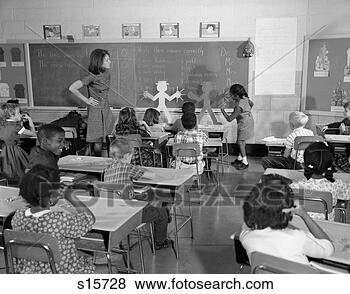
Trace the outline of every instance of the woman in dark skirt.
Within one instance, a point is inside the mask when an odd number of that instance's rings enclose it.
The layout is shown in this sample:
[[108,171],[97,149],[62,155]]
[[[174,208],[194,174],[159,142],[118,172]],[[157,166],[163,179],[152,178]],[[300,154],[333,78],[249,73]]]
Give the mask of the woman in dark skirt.
[[[107,135],[111,134],[114,122],[108,99],[108,94],[110,87],[110,73],[109,71],[111,64],[110,56],[107,50],[101,49],[95,49],[90,56],[89,74],[80,80],[75,81],[68,89],[77,97],[87,104],[88,110],[88,117],[86,141],[94,144],[94,156],[101,156],[102,147],[102,143],[105,142]],[[87,86],[89,99],[86,97],[78,90],[84,86]]]
[[[28,163],[28,155],[18,144],[20,139],[20,135],[36,136],[34,125],[31,118],[24,113],[21,117],[19,105],[11,103],[6,103],[0,106],[0,123],[1,159],[1,175],[9,179],[9,180],[18,181],[24,173]],[[21,123],[21,118],[25,118],[29,124],[29,130],[23,127]]]

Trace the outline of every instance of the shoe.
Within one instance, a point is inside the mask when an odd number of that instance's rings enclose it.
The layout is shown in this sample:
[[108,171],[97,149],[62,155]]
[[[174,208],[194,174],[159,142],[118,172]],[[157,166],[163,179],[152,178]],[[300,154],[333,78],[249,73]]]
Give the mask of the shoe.
[[[97,265],[102,265],[107,264],[107,258],[105,254],[102,255],[98,254],[99,255],[95,258],[93,263]],[[120,254],[114,254],[112,255],[111,256],[111,262],[112,264],[117,263],[117,262],[122,260],[122,255]]]
[[243,161],[240,165],[236,166],[235,166],[237,170],[244,170],[248,168],[249,166],[249,164],[244,164]]
[[174,246],[172,245],[173,241],[168,239],[165,239],[163,242],[159,243],[156,242],[155,245],[155,249],[158,250],[165,248],[167,248],[171,245]]
[[235,161],[231,162],[232,167],[233,166],[237,166],[242,164],[242,160],[240,160],[236,159]]

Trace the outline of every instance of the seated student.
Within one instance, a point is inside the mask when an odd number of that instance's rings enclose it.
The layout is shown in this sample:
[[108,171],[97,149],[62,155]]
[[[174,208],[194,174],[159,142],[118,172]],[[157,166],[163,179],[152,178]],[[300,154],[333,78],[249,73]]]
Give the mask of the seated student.
[[[303,208],[298,205],[294,205],[294,195],[292,190],[289,186],[288,179],[274,175],[267,175],[262,177],[262,182],[258,184],[252,189],[248,198],[243,204],[244,223],[240,237],[243,247],[246,249],[249,259],[252,252],[256,251],[292,261],[305,264],[309,264],[307,256],[318,258],[324,258],[333,254],[334,248],[332,243],[327,235],[318,225],[306,212]],[[288,225],[294,214],[302,218],[310,232],[305,232],[301,230],[289,227]]]
[[[79,256],[75,244],[75,239],[85,235],[92,227],[95,221],[95,218],[91,211],[73,194],[71,189],[63,189],[59,182],[59,176],[57,170],[50,169],[41,165],[37,165],[23,176],[20,185],[20,195],[29,203],[30,207],[17,210],[12,219],[11,223],[14,231],[15,230],[50,234],[57,238],[61,260],[56,265],[58,273],[73,274],[83,274],[94,273],[94,268],[92,260]],[[15,268],[16,273],[46,274],[51,272],[49,264],[44,262],[22,259],[18,259]],[[69,213],[63,208],[56,206],[56,204],[60,198],[70,203],[75,210]]]
[[[342,121],[329,124],[323,127],[322,130],[326,134],[328,129],[338,129],[337,132],[339,134],[350,135],[349,129],[350,127],[350,103],[348,102],[347,102],[343,105],[344,109],[344,118]],[[349,160],[350,154],[350,150],[347,146],[346,149],[345,153],[341,152],[342,153],[338,153],[338,152],[334,154],[334,163],[337,169],[343,172],[350,173],[350,164]]]
[[[186,129],[177,133],[174,138],[174,143],[198,143],[200,151],[200,155],[197,157],[198,161],[198,173],[202,175],[205,164],[203,160],[203,147],[208,141],[208,137],[205,133],[200,130],[196,130],[197,123],[196,114],[189,112],[185,112],[182,116],[181,120],[183,127]],[[192,157],[179,157],[181,158],[176,158],[175,163],[175,168],[181,169],[184,168],[191,168],[196,170],[196,166],[195,162],[196,158]]]
[[19,145],[20,135],[34,136],[36,135],[34,125],[30,117],[23,115],[27,118],[30,125],[30,131],[24,128],[21,123],[21,118],[19,106],[18,104],[8,103],[3,103],[0,108],[0,136],[1,158],[0,173],[9,180],[18,181],[24,173],[28,163],[28,155]]
[[[170,131],[175,134],[176,134],[180,131],[185,131],[185,129],[182,123],[181,117],[180,119],[177,119],[169,130]],[[184,102],[182,106],[182,113],[184,114],[188,112],[191,113],[195,114],[195,104],[192,102]]]
[[[28,119],[26,118],[31,116],[29,114],[29,113],[20,108],[21,120],[22,125],[25,129],[30,130],[31,130],[30,124]],[[10,99],[5,103],[10,103],[18,105],[20,107],[19,99]]]
[[[117,122],[115,126],[115,129],[113,133],[114,136],[125,136],[129,135],[136,134],[140,135],[140,137],[150,137],[150,133],[142,126],[140,124],[137,120],[136,113],[134,109],[130,107],[124,107],[119,113],[119,117]],[[135,151],[132,159],[132,163],[136,165],[153,166],[153,159],[152,146],[149,148],[141,148],[141,158],[139,158],[139,153]],[[155,156],[156,166],[160,166],[160,161],[158,156]]]
[[37,136],[38,136],[39,145],[33,148],[30,154],[28,168],[30,169],[36,165],[40,164],[55,170],[59,170],[57,163],[65,145],[65,134],[64,130],[60,127],[53,124],[47,124],[43,125],[39,128]]
[[292,131],[287,138],[286,147],[283,156],[267,156],[262,158],[262,165],[264,169],[270,168],[287,169],[293,169],[296,160],[296,169],[302,169],[303,157],[303,152],[302,150],[298,152],[298,158],[296,158],[296,151],[294,148],[294,141],[296,137],[301,136],[314,136],[314,133],[310,130],[304,128],[308,121],[308,117],[302,112],[294,111],[289,116],[289,124]]
[[[133,152],[133,148],[128,139],[122,137],[118,137],[110,144],[110,154],[114,161],[108,166],[104,172],[104,181],[110,183],[125,184],[125,186],[129,186],[129,199],[133,199],[135,198],[133,186],[133,180],[138,180],[141,176],[154,177],[154,174],[137,166],[130,164]],[[142,222],[154,222],[154,232],[155,246],[157,250],[168,247],[170,242],[167,238],[168,213],[166,207],[155,207],[149,204],[143,209],[142,216]]]
[[[337,205],[337,200],[350,200],[350,184],[338,179],[334,179],[333,174],[335,171],[333,165],[333,157],[331,152],[327,146],[322,142],[314,142],[305,149],[304,156],[305,170],[304,172],[305,178],[301,180],[292,183],[291,186],[294,189],[314,190],[317,191],[331,192],[333,197],[333,206]],[[324,219],[325,215],[322,213],[313,213],[309,213],[313,218]],[[334,220],[334,211],[332,210],[329,214],[328,219],[330,220]]]
[[143,119],[144,120],[140,122],[152,135],[152,132],[163,132],[165,131],[166,123],[160,123],[161,121],[161,113],[156,109],[152,108],[148,108],[145,112]]

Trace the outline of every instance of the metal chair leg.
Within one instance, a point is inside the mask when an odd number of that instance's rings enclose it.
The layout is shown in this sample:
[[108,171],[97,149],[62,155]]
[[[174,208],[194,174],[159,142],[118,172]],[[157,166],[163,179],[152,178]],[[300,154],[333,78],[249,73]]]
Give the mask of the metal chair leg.
[[144,275],[145,271],[144,259],[143,252],[142,241],[141,234],[140,230],[137,230],[137,235],[139,248],[139,252],[141,268],[141,273],[143,273]]

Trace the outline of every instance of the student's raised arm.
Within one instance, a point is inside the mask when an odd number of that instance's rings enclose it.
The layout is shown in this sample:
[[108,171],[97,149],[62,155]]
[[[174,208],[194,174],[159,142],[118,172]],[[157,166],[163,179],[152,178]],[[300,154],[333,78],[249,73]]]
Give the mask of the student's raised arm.
[[98,101],[92,97],[87,98],[78,90],[80,89],[84,86],[81,80],[77,80],[70,85],[69,90],[71,92],[78,98],[84,102],[85,103],[92,106],[96,106],[98,105]]
[[224,108],[222,108],[220,109],[223,115],[228,122],[230,122],[237,118],[238,116],[241,112],[241,108],[238,106],[237,105],[234,109],[234,110],[229,116],[226,112]]

